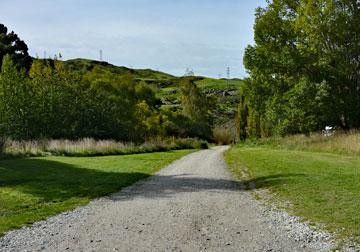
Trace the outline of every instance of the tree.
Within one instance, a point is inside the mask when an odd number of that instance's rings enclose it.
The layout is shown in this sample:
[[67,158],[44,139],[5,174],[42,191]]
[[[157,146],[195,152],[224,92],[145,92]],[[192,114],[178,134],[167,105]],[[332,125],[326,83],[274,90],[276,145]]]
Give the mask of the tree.
[[0,24],[0,67],[1,69],[1,64],[5,55],[10,55],[11,58],[14,63],[17,67],[19,69],[24,67],[27,71],[30,67],[31,63],[31,58],[28,53],[28,48],[24,41],[19,38],[18,35],[13,32],[8,33],[8,30],[6,26],[2,24]]
[[33,94],[27,79],[24,73],[17,70],[10,56],[6,55],[3,60],[0,77],[0,112],[1,116],[0,121],[0,127],[1,135],[8,136],[18,139],[29,139],[33,137],[31,129],[32,120]]
[[255,35],[255,45],[247,47],[244,57],[244,63],[250,75],[247,87],[248,117],[247,125],[252,128],[260,122],[261,135],[267,135],[268,129],[274,134],[282,135],[286,134],[305,133],[321,129],[326,125],[336,125],[345,129],[356,128],[360,127],[360,86],[359,82],[360,74],[360,2],[355,0],[301,0],[297,1],[283,0],[272,0],[266,8],[260,8],[256,10]]
[[244,91],[244,89],[243,88],[240,92],[240,100],[236,117],[236,125],[238,137],[241,141],[245,140],[247,137],[246,129],[248,128],[248,120],[249,112],[248,103],[246,95]]
[[183,115],[189,119],[183,127],[187,128],[188,136],[195,137],[199,137],[207,139],[210,139],[212,135],[212,128],[213,120],[211,112],[213,108],[212,101],[204,94],[201,91],[196,85],[192,77],[187,77],[183,79],[180,85],[181,95],[181,99],[182,111]]
[[355,0],[322,0],[318,1],[310,0],[305,1],[301,1],[297,23],[297,29],[301,39],[301,46],[307,54],[311,53],[316,60],[314,65],[318,72],[311,75],[312,79],[318,82],[324,81],[328,84],[329,90],[329,100],[327,105],[332,113],[327,113],[328,117],[328,121],[345,129],[355,128],[360,126],[360,70],[360,2]]

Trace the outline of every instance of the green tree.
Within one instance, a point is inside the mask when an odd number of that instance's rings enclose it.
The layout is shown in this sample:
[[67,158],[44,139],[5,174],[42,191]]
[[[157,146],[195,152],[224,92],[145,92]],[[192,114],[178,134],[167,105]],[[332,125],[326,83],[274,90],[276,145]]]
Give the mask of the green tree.
[[248,120],[249,112],[248,103],[246,95],[244,91],[244,89],[242,89],[239,95],[240,96],[240,100],[236,117],[236,126],[239,140],[243,141],[244,140],[248,137],[247,136],[246,130],[248,126]]
[[32,133],[30,129],[32,116],[33,99],[31,88],[28,84],[28,82],[24,73],[17,70],[10,56],[6,55],[3,60],[0,77],[0,112],[1,116],[0,121],[0,127],[1,135],[7,136],[11,136],[18,139],[29,139],[33,137]]
[[29,69],[30,67],[31,62],[31,58],[28,53],[28,48],[24,41],[19,38],[18,35],[13,32],[13,31],[9,33],[7,28],[4,24],[0,24],[0,67],[1,69],[1,64],[5,55],[10,55],[14,63],[18,68],[22,68]]
[[253,111],[248,114],[253,124],[248,123],[248,127],[255,124],[255,120],[260,122],[261,135],[266,135],[270,128],[272,134],[282,135],[286,134],[303,133],[321,129],[326,125],[337,125],[345,129],[360,127],[360,107],[359,60],[360,42],[359,38],[360,26],[360,3],[355,0],[302,0],[298,1],[278,0],[272,0],[266,8],[260,8],[256,10],[255,37],[255,45],[247,47],[244,58],[244,63],[250,74],[250,79],[247,86],[248,90],[247,95],[248,105]]
[[359,108],[360,96],[359,92],[360,86],[359,80],[360,76],[359,68],[360,62],[359,54],[360,50],[360,2],[355,0],[322,0],[320,1],[309,0],[302,1],[299,10],[299,16],[296,25],[301,39],[299,45],[306,54],[311,54],[315,61],[313,66],[318,72],[312,74],[310,80],[319,82],[326,81],[329,88],[329,100],[327,105],[329,108],[328,117],[328,121],[345,129],[355,128],[360,126],[360,112]]
[[212,128],[213,120],[212,116],[213,102],[204,94],[201,91],[196,85],[192,77],[187,77],[183,79],[180,85],[181,95],[181,99],[182,111],[183,115],[189,118],[185,123],[184,127],[186,128],[189,136],[194,137],[199,137],[207,139],[210,139],[212,135]]

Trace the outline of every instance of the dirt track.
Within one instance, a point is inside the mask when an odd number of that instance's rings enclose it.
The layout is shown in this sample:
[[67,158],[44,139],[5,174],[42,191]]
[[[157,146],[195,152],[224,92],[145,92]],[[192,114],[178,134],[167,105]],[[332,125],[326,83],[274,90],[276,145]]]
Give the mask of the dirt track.
[[0,241],[0,251],[22,251],[26,250],[65,251],[312,251],[307,249],[306,244],[289,239],[288,235],[271,224],[264,216],[260,206],[250,193],[241,189],[241,185],[233,180],[226,167],[221,153],[228,147],[217,147],[212,149],[200,151],[189,155],[175,162],[155,175],[121,191],[109,197],[93,201],[87,206],[78,208],[74,211],[50,218],[46,221],[40,222],[31,227],[11,232]]

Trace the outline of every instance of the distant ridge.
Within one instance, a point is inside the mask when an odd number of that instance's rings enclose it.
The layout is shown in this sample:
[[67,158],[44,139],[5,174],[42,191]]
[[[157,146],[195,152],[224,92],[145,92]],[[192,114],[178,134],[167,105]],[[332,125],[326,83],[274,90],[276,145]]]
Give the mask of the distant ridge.
[[107,62],[103,61],[92,60],[88,59],[77,58],[73,59],[64,61],[66,67],[70,68],[69,69],[83,73],[90,71],[96,66],[100,67],[102,71],[103,70],[111,73],[118,74],[124,74],[129,72],[135,75],[136,78],[147,79],[152,79],[167,80],[176,77],[174,76],[163,72],[150,69],[136,69],[130,68],[123,66],[116,66]]

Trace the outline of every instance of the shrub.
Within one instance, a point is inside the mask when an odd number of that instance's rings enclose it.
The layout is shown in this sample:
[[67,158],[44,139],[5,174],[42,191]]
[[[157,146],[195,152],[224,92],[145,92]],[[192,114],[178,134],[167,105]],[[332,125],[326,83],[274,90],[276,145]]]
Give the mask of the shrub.
[[230,133],[229,130],[228,130],[224,128],[215,128],[213,131],[213,141],[218,144],[220,145],[224,145],[231,144],[232,142],[232,138]]

